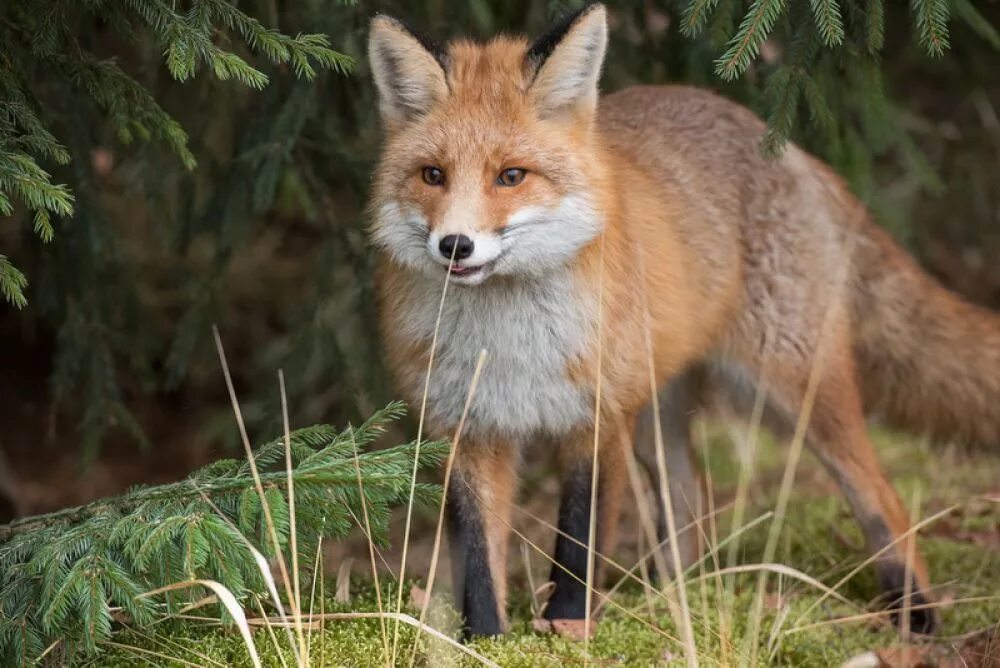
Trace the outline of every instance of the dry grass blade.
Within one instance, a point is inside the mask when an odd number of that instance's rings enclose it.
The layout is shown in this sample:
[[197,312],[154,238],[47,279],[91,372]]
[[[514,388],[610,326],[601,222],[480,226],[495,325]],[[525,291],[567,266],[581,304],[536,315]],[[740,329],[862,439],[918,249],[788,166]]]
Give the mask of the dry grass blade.
[[[280,650],[280,645],[274,630],[274,625],[270,623],[266,623],[265,625],[268,636],[277,655],[282,668],[289,668],[283,654]],[[259,597],[254,596],[254,600],[257,606],[257,609],[263,619],[267,620],[267,614]],[[248,620],[249,624],[253,625],[253,620]],[[299,625],[301,626],[301,620]]]
[[[196,664],[180,658],[155,651],[126,644],[112,641],[104,641],[99,643],[100,645],[115,648],[126,652],[131,653],[140,658],[147,657],[153,657],[164,661],[169,664],[179,664],[182,666],[193,668],[203,668],[204,664]],[[224,664],[215,663],[220,666]]]
[[[786,636],[827,626],[844,624],[856,622],[863,622],[888,618],[897,613],[897,610],[880,610],[824,620],[791,628],[785,631]],[[994,601],[1000,601],[1000,595],[992,596],[971,597],[951,600],[944,602],[936,602],[923,604],[911,605],[910,610],[934,609],[969,603],[978,603]],[[980,634],[984,631],[980,629],[976,631],[952,637],[934,636],[938,641],[947,640],[962,640]]]
[[[314,612],[314,606],[316,599],[316,594],[317,582],[323,580],[320,566],[323,544],[321,531],[317,544],[316,553],[313,566],[313,578],[311,586],[309,612],[310,617]],[[312,635],[311,633],[308,638],[307,649],[307,654],[311,657]],[[337,594],[341,593],[338,586]],[[320,631],[322,635],[322,627],[321,626]],[[340,574],[338,570],[338,579]],[[321,606],[324,604],[321,600]]]
[[[402,613],[404,582],[411,528],[413,503],[415,494],[417,477],[419,469],[420,452],[425,422],[427,401],[441,322],[453,265],[458,247],[456,243],[451,255],[442,290],[441,298],[438,306],[428,359],[428,364],[422,396],[418,424],[417,438],[415,442],[414,459],[407,506],[404,530],[404,537],[398,581],[399,582],[396,604],[397,615]],[[392,648],[392,663],[395,663],[398,642],[399,620],[394,625]]]
[[[646,500],[645,487],[637,465],[635,456],[630,447],[626,455],[626,470],[635,498],[641,527],[648,543],[654,547],[638,560],[638,564],[644,564],[651,555],[657,571],[664,574],[670,573],[661,548],[667,541],[658,541],[657,533]],[[675,624],[680,628],[683,624],[681,607],[673,595],[674,591],[671,578],[663,578],[663,591],[655,591],[668,602],[668,609]],[[628,570],[611,589],[612,593],[635,572],[635,568]],[[644,580],[643,585],[644,592],[649,592],[653,587]]]
[[361,530],[366,539],[370,542],[371,547],[373,548],[378,561],[382,566],[385,573],[390,580],[395,580],[396,578],[391,566],[382,553],[374,543],[372,536],[368,534],[364,527],[365,527],[363,519],[358,517],[351,508],[346,508],[347,511],[355,523]]
[[[836,306],[844,301],[840,298],[848,285],[856,235],[851,235],[845,253],[845,258],[831,284],[830,301],[825,310],[817,338],[805,391],[800,407],[780,487],[773,520],[764,549],[763,561],[767,563],[773,562],[792,490],[793,484],[803,449],[824,368],[825,357],[833,335],[833,323],[838,312]],[[763,603],[766,586],[767,571],[761,571],[758,584],[752,624],[749,637],[752,641],[751,662],[756,663],[759,646],[759,632],[763,614]],[[861,218],[851,222],[855,231]]]
[[[271,569],[266,559],[246,537],[218,507],[206,493],[199,489],[202,498],[214,511],[234,532],[239,537],[250,552],[272,599],[281,616],[287,617],[277,589],[277,584],[274,579]],[[295,642],[290,626],[284,625],[293,654],[296,650]],[[279,653],[279,657],[284,666],[284,657]],[[276,639],[271,638],[274,645],[278,646]],[[261,600],[257,599],[259,606]]]
[[62,639],[58,639],[49,644],[46,648],[34,661],[34,665],[40,665],[47,656],[57,647],[63,642]]
[[[492,516],[516,537],[522,541],[551,564],[564,572],[580,584],[586,586],[586,581],[573,573],[563,564],[555,560],[548,552],[517,529],[505,518],[491,506],[487,505],[476,489],[466,483],[466,488]],[[593,589],[592,593],[605,602],[659,635],[675,643],[680,644],[680,640],[647,620],[640,617],[597,589]],[[612,560],[602,557],[606,562],[617,566],[623,573],[627,570],[623,567],[618,565]],[[582,546],[581,541],[573,541]],[[598,551],[597,556],[602,556]]]
[[[149,644],[149,646],[161,645],[166,648],[188,654],[196,656],[201,663],[197,665],[205,667],[210,666],[217,666],[220,668],[226,668],[226,664],[216,660],[211,657],[169,637],[155,636],[146,634],[134,627],[128,627],[129,634],[141,639]],[[218,601],[217,597],[211,596],[213,600]]]
[[694,579],[699,580],[709,579],[721,575],[757,572],[758,573],[773,573],[788,576],[801,581],[823,592],[825,596],[831,596],[843,603],[856,608],[857,604],[851,601],[823,583],[809,575],[789,566],[778,563],[761,563],[759,564],[748,564],[725,568],[719,571],[706,573]]
[[[709,460],[706,429],[703,422],[698,431],[699,440],[702,445],[703,460],[702,468],[705,473],[705,496],[708,506],[709,538],[706,540],[716,572],[720,569],[719,551],[727,540],[737,544],[744,530],[742,526],[738,532],[731,531],[729,536],[720,543],[718,536],[718,525],[716,514],[721,509],[716,507],[714,481]],[[729,665],[730,640],[729,629],[733,627],[731,619],[728,615],[728,606],[722,605],[717,607],[718,623],[718,632],[720,639],[720,665]],[[724,580],[720,575],[714,578],[716,595],[722,600],[725,595],[726,589]],[[702,587],[703,604],[707,619],[708,595],[708,587]],[[699,574],[704,575],[703,559],[698,559]],[[750,460],[746,468],[751,467],[754,460]]]
[[[424,624],[427,611],[431,606],[433,590],[439,557],[447,494],[455,461],[457,457],[460,441],[469,409],[473,400],[480,376],[486,360],[486,350],[481,350],[472,377],[461,417],[455,433],[446,466],[439,512],[426,588],[426,604],[421,607],[419,619],[420,625]],[[415,639],[409,661],[411,667],[414,663],[418,644]]]
[[[615,593],[628,579],[636,579],[634,574],[640,564],[646,561],[665,546],[669,538],[667,538],[642,554],[635,565],[623,573],[622,577],[608,590],[608,597]],[[740,536],[773,516],[773,512],[769,511],[754,519],[720,541],[716,547],[717,550],[739,539]],[[690,565],[684,572],[684,578],[689,577],[693,571],[701,566],[711,554],[705,554],[695,563]],[[702,573],[698,579],[706,579],[710,576],[717,576],[726,572],[716,566],[716,570],[708,573]],[[713,515],[724,511],[726,507],[714,510]],[[602,603],[595,610],[595,614],[601,609]],[[729,571],[731,575],[736,571]],[[662,597],[663,593],[657,592]],[[681,532],[688,527],[684,527]]]
[[531,597],[531,611],[533,619],[541,617],[542,609],[539,599],[539,592],[532,572],[530,554],[528,546],[522,542],[518,542],[519,549],[522,559],[523,566],[526,578],[528,582],[528,586]]
[[[754,402],[747,428],[745,443],[740,459],[740,469],[737,485],[734,511],[731,523],[731,529],[742,525],[747,505],[747,501],[759,444],[759,439],[768,390],[765,367],[760,375],[755,392]],[[739,547],[739,542],[731,544],[727,554],[727,566],[735,566]],[[774,327],[769,327],[765,335],[763,349],[769,352],[774,334]],[[771,356],[765,353],[764,360],[765,366],[771,360]],[[728,589],[732,589],[730,581]]]
[[584,622],[584,659],[589,662],[589,645],[591,633],[592,598],[594,571],[594,556],[596,549],[597,498],[599,475],[599,456],[602,388],[604,327],[603,316],[605,265],[605,233],[602,232],[600,240],[600,252],[598,285],[597,318],[598,345],[597,354],[597,373],[595,393],[594,437],[593,443],[589,524],[588,529],[585,605]]
[[[213,335],[231,403],[237,422],[242,442],[268,530],[268,535],[275,553],[286,594],[294,610],[298,606],[292,590],[287,568],[278,538],[276,528],[263,487],[242,414],[218,329],[213,325]],[[260,553],[254,548],[250,546],[260,569],[270,587],[274,602],[284,617],[284,610],[270,574],[270,569]],[[290,629],[288,629],[289,640],[298,661],[302,659]]]
[[149,597],[168,592],[198,586],[203,586],[213,591],[232,618],[234,619],[255,668],[263,668],[245,615],[236,598],[231,591],[216,581],[200,579],[177,583],[156,589],[142,595],[142,597]]
[[[960,505],[955,504],[911,526],[909,530],[885,546],[874,553],[845,575],[829,589],[834,593],[859,572],[871,564],[883,554],[894,548],[899,542],[914,534],[923,527],[955,511]],[[801,621],[807,617],[816,607],[823,603],[829,595],[825,593],[815,601],[798,617],[793,625],[797,627]]]
[[[425,624],[405,613],[386,612],[382,613],[374,612],[347,612],[345,613],[326,613],[319,615],[313,615],[307,622],[313,623],[326,620],[335,621],[344,621],[380,618],[390,619],[407,624],[444,642],[455,649],[478,661],[483,665],[493,668],[499,668],[499,665],[467,646],[457,641],[434,628]],[[259,624],[258,620],[252,621]]]
[[[278,609],[281,616],[286,617],[277,588],[277,584],[274,579],[267,560],[261,552],[251,545],[248,545],[259,571],[260,571],[265,582],[268,592]],[[295,646],[293,638],[289,637],[293,650]]]
[[296,635],[298,640],[300,662],[304,665],[308,665],[309,661],[307,650],[307,646],[301,625],[301,608],[300,575],[298,556],[297,529],[295,502],[294,481],[291,450],[290,427],[286,389],[283,371],[278,371],[280,396],[282,412],[286,471],[288,494],[290,549],[292,564],[292,578],[293,594],[291,604],[292,611],[296,621]]
[[[681,561],[675,515],[670,490],[658,396],[659,388],[656,381],[655,354],[652,336],[651,315],[646,287],[648,281],[642,280],[642,297],[647,364],[649,378],[650,402],[653,413],[655,455],[662,506],[666,518],[673,569],[678,601],[681,612],[680,617],[685,657],[689,668],[696,668],[698,651],[695,641],[685,582],[681,570]],[[646,277],[642,251],[637,253],[640,275]]]
[[334,600],[338,603],[345,604],[350,602],[350,579],[353,562],[353,558],[345,558],[338,568],[335,584],[335,591]]
[[[363,477],[361,473],[359,457],[353,430],[352,433],[352,445],[356,475],[362,507],[365,535],[368,543],[372,572],[376,593],[376,599],[379,613],[383,612],[383,606],[380,583],[375,556],[375,549],[371,531],[370,521],[364,493]],[[384,656],[387,666],[391,666],[395,659],[390,659],[390,652],[387,629],[385,623],[385,617],[380,617],[380,623],[382,636]]]
[[[900,624],[900,637],[905,642],[909,640],[911,628],[910,621],[910,612],[912,608],[913,562],[915,558],[916,542],[916,534],[911,534],[906,540],[904,545],[905,555],[903,596]],[[911,526],[916,523],[919,515],[920,490],[918,486],[914,491],[910,522]]]

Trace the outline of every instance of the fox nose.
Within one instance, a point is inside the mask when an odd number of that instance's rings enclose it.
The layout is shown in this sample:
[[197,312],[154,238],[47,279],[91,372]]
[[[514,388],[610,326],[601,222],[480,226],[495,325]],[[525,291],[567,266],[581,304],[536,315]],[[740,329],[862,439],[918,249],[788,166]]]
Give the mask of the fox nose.
[[452,234],[444,237],[440,240],[439,247],[439,251],[445,258],[459,260],[467,258],[473,254],[474,248],[474,241],[465,235],[458,235]]

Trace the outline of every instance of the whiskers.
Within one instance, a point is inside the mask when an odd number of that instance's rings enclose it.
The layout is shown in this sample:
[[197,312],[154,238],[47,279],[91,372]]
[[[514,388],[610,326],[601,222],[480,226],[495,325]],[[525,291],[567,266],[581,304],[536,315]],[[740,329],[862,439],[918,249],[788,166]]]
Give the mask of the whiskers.
[[429,229],[423,220],[418,218],[405,220],[403,227],[403,232],[406,238],[410,240],[419,242],[422,246],[426,244],[430,233]]

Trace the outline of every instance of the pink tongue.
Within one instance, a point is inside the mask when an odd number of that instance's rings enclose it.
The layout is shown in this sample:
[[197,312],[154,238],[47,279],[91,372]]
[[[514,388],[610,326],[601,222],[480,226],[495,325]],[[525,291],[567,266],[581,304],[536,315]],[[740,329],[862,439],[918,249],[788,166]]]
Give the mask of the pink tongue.
[[471,268],[461,267],[462,266],[453,265],[451,268],[451,272],[457,274],[463,274],[471,271]]

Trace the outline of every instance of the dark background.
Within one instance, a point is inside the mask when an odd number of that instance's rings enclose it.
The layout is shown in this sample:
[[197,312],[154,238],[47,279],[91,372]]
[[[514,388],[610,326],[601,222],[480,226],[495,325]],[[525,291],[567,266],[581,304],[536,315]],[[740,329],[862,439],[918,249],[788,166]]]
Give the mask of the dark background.
[[[5,516],[43,511],[119,491],[134,483],[172,480],[237,446],[237,435],[211,333],[213,323],[220,331],[252,434],[259,439],[279,432],[278,368],[286,372],[293,426],[357,421],[392,398],[380,361],[371,288],[372,255],[364,236],[364,206],[378,141],[377,114],[364,56],[367,22],[376,10],[387,11],[441,39],[460,34],[484,37],[503,30],[538,34],[549,20],[579,3],[553,1],[369,3],[273,0],[239,3],[240,9],[287,34],[321,32],[358,64],[350,75],[324,71],[312,83],[247,51],[223,32],[214,37],[271,76],[262,92],[203,73],[183,83],[172,80],[163,63],[163,47],[139,21],[130,37],[86,9],[67,9],[74,41],[100,58],[112,58],[186,128],[198,168],[189,172],[162,141],[122,143],[105,113],[74,85],[40,66],[29,83],[54,133],[74,157],[69,166],[44,165],[77,196],[74,217],[56,221],[55,240],[45,245],[32,233],[29,211],[0,219],[0,250],[29,277],[26,309],[0,302],[0,482],[10,500]],[[884,48],[866,48],[866,2],[842,2],[846,37],[841,47],[801,41],[815,30],[806,0],[790,2],[757,59],[740,79],[726,83],[714,69],[749,4],[721,0],[696,36],[679,31],[688,2],[632,1],[611,3],[612,43],[602,86],[608,91],[633,83],[689,82],[716,89],[767,116],[775,128],[832,163],[886,226],[934,275],[972,301],[1000,308],[1000,40],[953,12],[949,50],[934,58],[921,46],[909,3],[886,2]],[[973,3],[991,27],[1000,23],[1000,3]],[[0,9],[0,25],[13,15],[15,9]]]

